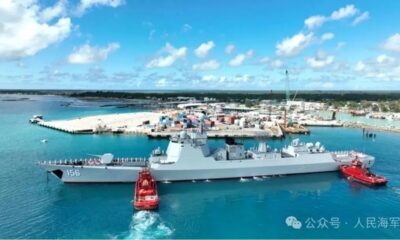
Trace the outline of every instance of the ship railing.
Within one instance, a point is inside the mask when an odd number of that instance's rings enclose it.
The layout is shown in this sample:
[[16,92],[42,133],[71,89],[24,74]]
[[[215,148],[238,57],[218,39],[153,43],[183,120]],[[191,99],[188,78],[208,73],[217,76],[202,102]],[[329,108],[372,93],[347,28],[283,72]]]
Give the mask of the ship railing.
[[119,163],[132,162],[143,162],[148,161],[148,159],[143,157],[131,157],[129,158],[115,158],[112,160]]
[[355,152],[351,151],[335,151],[331,152],[331,153],[335,161],[339,161],[340,162],[344,159],[346,159],[352,157]]
[[[84,159],[71,159],[59,160],[39,161],[38,164],[41,165],[94,165],[99,163],[100,159],[96,158],[88,158]],[[148,162],[148,159],[144,157],[130,157],[128,158],[114,158],[112,161],[113,164],[119,164],[121,165],[125,163],[144,163]]]
[[351,151],[332,151],[331,153],[338,156],[344,156],[352,154],[351,153]]

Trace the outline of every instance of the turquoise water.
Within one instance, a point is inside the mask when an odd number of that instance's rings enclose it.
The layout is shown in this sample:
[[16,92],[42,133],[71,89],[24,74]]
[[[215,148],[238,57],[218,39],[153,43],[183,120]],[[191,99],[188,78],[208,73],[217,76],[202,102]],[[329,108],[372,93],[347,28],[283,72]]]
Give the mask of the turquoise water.
[[[387,187],[373,188],[346,181],[337,173],[328,173],[277,177],[243,182],[232,180],[207,182],[159,184],[160,208],[158,212],[134,212],[130,203],[133,193],[133,184],[64,185],[51,175],[46,181],[46,174],[35,165],[36,161],[69,157],[76,158],[84,156],[89,153],[96,154],[111,152],[118,156],[145,156],[158,145],[167,146],[167,140],[150,140],[142,136],[92,135],[71,135],[28,124],[28,119],[35,114],[41,114],[50,119],[69,118],[86,115],[132,111],[127,109],[102,108],[95,104],[57,97],[31,97],[35,100],[19,101],[1,101],[5,96],[0,96],[0,238],[207,238],[400,238],[400,219],[397,226],[397,219],[400,215],[400,153],[400,134],[379,132],[375,140],[363,139],[359,129],[328,128],[312,128],[312,135],[300,137],[306,141],[320,141],[329,149],[342,150],[351,148],[363,151],[378,157],[373,170],[388,177],[390,182]],[[288,216],[295,216],[302,224],[301,230],[286,226],[285,221]],[[289,142],[291,138],[284,140],[270,140],[269,145],[278,148]],[[212,140],[210,144],[222,146],[222,140]],[[364,227],[354,228],[359,217]],[[255,141],[245,140],[246,146],[253,146]],[[50,140],[46,145],[39,141],[44,138]],[[322,219],[326,219],[329,223],[325,229]],[[64,106],[66,102],[73,102],[69,107]],[[372,227],[373,218],[376,224]],[[388,222],[385,229],[385,218]]]

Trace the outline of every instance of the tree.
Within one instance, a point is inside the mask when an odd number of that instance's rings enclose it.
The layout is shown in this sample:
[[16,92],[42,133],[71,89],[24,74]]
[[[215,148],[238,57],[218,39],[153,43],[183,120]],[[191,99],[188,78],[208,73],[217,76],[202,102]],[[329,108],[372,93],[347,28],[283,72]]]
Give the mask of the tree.
[[400,112],[400,101],[391,101],[389,104],[389,108],[391,112]]
[[246,99],[245,102],[245,106],[249,108],[254,107],[255,106],[255,102],[249,99]]
[[389,110],[385,102],[379,102],[378,105],[379,103],[379,108],[381,112],[388,112]]

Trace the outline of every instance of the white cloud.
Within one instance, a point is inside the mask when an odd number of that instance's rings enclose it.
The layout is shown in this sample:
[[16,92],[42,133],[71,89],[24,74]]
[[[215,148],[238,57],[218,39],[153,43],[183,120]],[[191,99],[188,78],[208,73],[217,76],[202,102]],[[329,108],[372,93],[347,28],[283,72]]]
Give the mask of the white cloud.
[[44,8],[40,15],[41,19],[43,22],[47,22],[64,14],[65,14],[66,10],[66,4],[67,4],[66,0],[61,0],[53,6],[51,7]]
[[[208,75],[204,75],[201,80],[205,82],[213,82],[214,85],[211,86],[217,86],[221,84],[225,84],[227,82],[231,80],[226,76],[222,76]],[[210,86],[212,85],[207,85]]]
[[339,50],[345,46],[347,44],[345,42],[341,41],[342,42],[338,42],[336,48],[336,50]]
[[284,67],[284,62],[282,60],[278,59],[272,59],[269,57],[265,57],[259,60],[260,65],[261,64],[267,65],[267,66],[274,69],[279,69],[283,67]]
[[396,60],[396,59],[387,55],[383,54],[379,55],[376,59],[376,62],[380,64],[387,65],[393,64]]
[[360,23],[365,21],[369,19],[369,12],[367,11],[365,12],[353,20],[352,25],[354,26],[360,24]]
[[330,40],[334,38],[335,35],[333,33],[329,32],[328,33],[324,33],[321,37],[321,40],[324,41]]
[[354,16],[358,11],[358,9],[353,5],[348,5],[344,7],[339,9],[339,10],[332,12],[331,16],[330,17],[331,20],[341,20],[341,19]]
[[194,50],[195,55],[200,58],[202,58],[206,57],[211,49],[215,47],[215,45],[213,41],[209,41],[205,43],[202,43],[199,47]]
[[276,45],[276,54],[280,56],[291,57],[289,56],[294,56],[300,53],[300,51],[307,47],[313,40],[313,33],[308,33],[310,34],[305,35],[301,32],[289,38],[286,38]]
[[376,80],[391,81],[395,80],[398,81],[400,80],[400,67],[399,62],[396,58],[389,56],[385,54],[382,54],[373,59],[367,59],[360,61],[355,65],[354,70],[359,74],[364,77]]
[[225,47],[225,52],[226,54],[230,54],[233,53],[236,48],[234,44],[230,44]]
[[[305,20],[304,23],[307,28],[311,30],[316,29],[322,26],[325,22],[330,21],[337,21],[346,18],[355,16],[359,11],[354,5],[348,5],[346,6],[341,8],[337,10],[332,12],[330,16],[317,15],[313,16],[310,17]],[[363,18],[367,17],[368,18],[368,12],[366,12],[367,16],[363,16]],[[361,21],[359,20],[360,22],[365,20],[367,19],[361,19]],[[362,15],[358,17],[359,19]]]
[[259,62],[261,64],[265,64],[270,62],[271,60],[271,58],[269,57],[264,57],[260,59]]
[[163,87],[167,86],[168,82],[166,78],[163,78],[159,79],[156,83],[156,87]]
[[33,0],[28,1],[20,0],[0,0],[0,59],[11,60],[35,55],[37,52],[65,39],[70,33],[72,25],[70,18],[63,17],[55,20],[55,23],[51,24],[46,21],[46,17],[50,17],[50,13],[44,17],[42,15],[43,11],[40,11],[40,6]]
[[237,82],[248,82],[253,79],[253,76],[252,76],[248,74],[239,74],[235,76],[232,80],[232,81]]
[[307,58],[306,61],[311,68],[318,69],[323,68],[333,63],[334,57],[335,56],[328,55],[321,51],[319,51],[316,56]]
[[157,30],[153,29],[149,31],[148,40],[153,40],[154,36],[156,32],[156,31]]
[[220,63],[218,61],[214,60],[210,60],[202,63],[196,64],[195,64],[191,67],[195,70],[215,70],[219,68],[220,67]]
[[151,60],[146,65],[147,68],[164,67],[168,67],[174,64],[177,60],[185,58],[187,54],[187,47],[182,47],[177,49],[170,44],[171,43],[166,43],[165,47],[162,50],[169,54],[166,56],[161,56]]
[[270,66],[273,68],[282,68],[284,65],[283,61],[282,61],[278,59],[275,60],[270,63]]
[[355,67],[355,70],[358,71],[363,71],[366,67],[364,63],[362,62],[364,61],[361,61],[357,62],[357,63]]
[[208,82],[213,81],[217,79],[217,77],[213,75],[206,75],[202,77],[202,80]]
[[182,28],[183,33],[184,32],[188,32],[192,30],[192,26],[188,24],[184,24]]
[[253,50],[249,50],[245,53],[239,54],[234,57],[234,58],[229,61],[229,65],[233,67],[236,67],[242,65],[245,60],[250,58],[253,57],[254,53],[254,51]]
[[224,76],[206,75],[201,78],[202,82],[207,82],[208,85],[211,81],[214,84],[208,86],[218,86],[222,84],[225,84],[222,86],[227,87],[227,86],[234,87],[241,87],[240,83],[241,84],[250,84],[255,80],[255,76],[247,74],[237,74],[234,76]]
[[400,34],[398,33],[396,33],[385,40],[381,46],[383,49],[391,51],[400,52]]
[[109,45],[103,48],[99,47],[91,47],[90,45],[86,44],[82,45],[82,46],[74,50],[74,52],[69,55],[67,59],[68,62],[72,64],[89,64],[97,62],[106,60],[109,54],[114,51],[118,49],[120,47],[118,43],[110,43]]
[[95,6],[107,6],[115,8],[122,5],[126,1],[122,0],[81,0],[81,1],[77,8],[77,12],[78,14],[82,14],[88,9]]
[[324,16],[318,15],[314,16],[312,16],[308,18],[304,21],[304,24],[310,29],[314,29],[318,28],[324,24],[328,19]]

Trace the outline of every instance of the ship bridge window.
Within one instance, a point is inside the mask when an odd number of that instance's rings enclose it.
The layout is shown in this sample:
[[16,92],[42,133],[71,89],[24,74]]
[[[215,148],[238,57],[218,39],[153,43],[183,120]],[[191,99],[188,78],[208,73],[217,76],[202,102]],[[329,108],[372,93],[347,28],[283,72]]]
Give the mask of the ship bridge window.
[[240,143],[238,143],[236,142],[234,138],[230,137],[226,137],[225,139],[225,143],[228,145],[244,145]]

